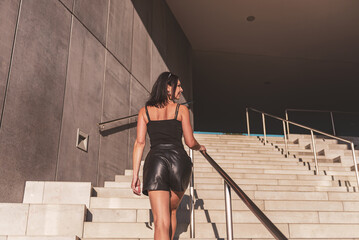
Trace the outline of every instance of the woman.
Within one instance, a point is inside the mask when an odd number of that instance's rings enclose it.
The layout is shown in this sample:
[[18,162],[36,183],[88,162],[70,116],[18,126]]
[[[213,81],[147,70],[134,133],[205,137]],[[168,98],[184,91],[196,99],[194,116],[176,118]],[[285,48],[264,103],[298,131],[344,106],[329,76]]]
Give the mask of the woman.
[[180,203],[185,191],[188,186],[192,169],[192,162],[183,148],[182,139],[183,134],[186,145],[194,150],[206,150],[204,146],[200,145],[194,138],[187,107],[177,104],[174,101],[179,99],[183,90],[178,77],[170,72],[164,72],[159,76],[152,89],[150,97],[145,106],[139,110],[137,128],[137,137],[134,145],[133,156],[133,170],[132,189],[135,194],[141,195],[141,184],[138,176],[145,142],[146,132],[150,135],[151,149],[146,158],[143,170],[143,194],[148,195],[149,197],[155,224],[154,239],[173,239],[176,228],[176,211]]

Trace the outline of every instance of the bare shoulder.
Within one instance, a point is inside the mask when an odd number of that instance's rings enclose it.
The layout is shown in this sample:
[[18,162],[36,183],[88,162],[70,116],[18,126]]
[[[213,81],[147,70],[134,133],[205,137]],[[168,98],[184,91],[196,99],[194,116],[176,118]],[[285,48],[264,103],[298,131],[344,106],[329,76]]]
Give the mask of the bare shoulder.
[[145,107],[146,106],[142,107],[139,111],[138,115],[141,115],[145,113]]
[[179,107],[179,111],[178,116],[179,114],[179,120],[181,121],[185,118],[189,116],[189,111],[188,107],[184,105],[180,105]]
[[146,112],[145,114],[146,110],[145,107],[143,107],[139,110],[138,115],[138,117],[141,118],[145,118],[146,114]]
[[179,111],[183,113],[184,112],[189,112],[189,110],[187,106],[180,104],[179,109]]

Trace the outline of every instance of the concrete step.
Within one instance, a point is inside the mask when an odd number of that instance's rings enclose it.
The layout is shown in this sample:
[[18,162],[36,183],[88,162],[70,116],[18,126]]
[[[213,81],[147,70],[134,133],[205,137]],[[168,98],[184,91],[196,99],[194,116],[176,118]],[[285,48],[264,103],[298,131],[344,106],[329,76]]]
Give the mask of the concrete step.
[[[247,160],[266,161],[280,161],[287,162],[293,159],[302,159],[302,161],[307,161],[314,162],[314,156],[296,156],[295,158],[290,155],[287,159],[284,155],[278,155],[278,157],[268,156],[264,155],[250,156],[238,156],[231,154],[219,154],[213,153],[215,154],[208,153],[215,161],[231,159],[241,161],[239,160],[244,160],[249,161]],[[317,156],[317,159],[319,163],[340,163],[341,159],[342,158],[329,158],[322,156]],[[195,159],[202,158],[204,157],[201,155],[194,155]],[[351,162],[352,164],[352,159]]]
[[[242,190],[254,190],[277,191],[296,191],[300,192],[302,191],[335,192],[358,192],[357,187],[355,186],[345,186],[345,184],[342,186],[331,186],[333,185],[327,186],[299,186],[287,185],[289,186],[283,185],[254,185],[253,184],[247,185],[241,184],[240,186]],[[196,189],[211,190],[209,189],[218,190],[223,190],[224,188],[223,184],[219,184],[197,183],[195,182],[194,188]],[[109,182],[105,182],[105,188],[111,188],[130,189],[130,182],[111,182],[107,181]]]
[[[97,239],[95,238],[82,238],[82,240],[145,240],[154,239],[152,238],[111,238],[112,239],[106,238]],[[341,239],[335,238],[316,238],[316,240],[359,240],[359,238],[339,238]],[[234,238],[234,240],[276,240],[273,238]],[[223,238],[201,238],[201,240],[223,240]],[[308,238],[287,238],[290,240],[308,240]],[[193,239],[181,237],[178,239],[185,240],[191,240]]]
[[96,208],[101,208],[120,209],[150,209],[150,203],[148,198],[108,198],[92,197],[90,203],[90,207],[91,209]]
[[[359,193],[349,192],[324,192],[302,191],[298,192],[290,191],[282,191],[260,190],[245,190],[245,192],[251,199],[262,200],[322,200],[359,201]],[[148,197],[144,195],[138,196],[134,194],[131,189],[109,188],[94,188],[97,193],[97,197],[102,198],[124,198],[143,199],[147,199]],[[209,190],[201,189],[196,189],[196,197],[206,199],[215,199],[224,200],[224,194],[223,190],[217,190],[213,189]],[[232,199],[240,199],[236,194],[232,194]]]
[[[84,237],[87,238],[149,238],[153,237],[153,224],[152,226],[148,223],[96,223],[86,222],[84,226]],[[235,238],[272,238],[272,237],[262,224],[242,224],[238,223],[233,225],[234,234]],[[224,238],[226,235],[226,224],[220,223],[196,223],[196,238]],[[178,224],[176,234],[182,238],[189,238],[188,224]],[[286,224],[278,224],[277,226],[285,235],[289,236],[288,225]]]
[[[216,148],[212,148],[208,146],[206,146],[207,152],[209,154],[220,154],[225,155],[230,154],[240,156],[249,156],[252,154],[266,155],[273,156],[280,156],[282,155],[282,151],[281,149],[269,148],[260,147],[253,149],[255,148],[242,148],[228,149]],[[201,153],[196,151],[194,153],[199,155]],[[313,156],[313,152],[309,152],[312,153]]]
[[[341,224],[346,223],[353,224],[351,223],[358,224],[359,222],[359,217],[358,212],[328,212],[306,211],[264,211],[264,213],[274,224],[283,223],[337,223]],[[196,223],[204,223],[208,222],[221,223],[226,223],[225,215],[225,211],[215,210],[196,210],[195,213],[196,219]],[[234,223],[260,223],[256,216],[250,211],[232,211],[232,219]],[[183,216],[188,218],[181,221],[189,221],[188,216]]]
[[[316,138],[314,139],[316,144],[337,144],[339,143],[338,140],[334,139],[324,138]],[[298,140],[294,140],[295,143],[302,144],[311,144],[312,140],[310,135],[309,137],[301,138],[296,139]]]
[[[215,160],[218,164],[227,163],[238,163],[252,165],[261,164],[272,165],[299,165],[298,161],[297,161],[294,159],[288,159],[288,161],[278,161],[272,160],[269,164],[265,161],[255,160],[244,160],[243,158],[237,159],[225,159],[219,158]],[[208,161],[204,158],[201,156],[197,156],[194,158],[194,162],[197,163],[208,163]]]
[[[205,147],[213,151],[219,151],[224,150],[222,151],[235,150],[249,150],[256,151],[254,150],[263,151],[275,150],[275,149],[274,145],[263,145],[259,143],[232,144],[226,143],[206,143],[201,142],[201,144],[207,146]],[[293,147],[295,146],[297,145],[293,145]],[[300,148],[303,149],[305,148]]]
[[277,201],[269,200],[265,200],[264,203],[264,209],[268,211],[318,211],[329,212],[333,211],[340,212],[359,212],[359,202],[341,201],[333,201],[335,200],[327,201],[295,201],[275,200]]
[[[264,214],[274,223],[321,223],[359,223],[359,217],[358,212],[338,212],[304,211],[264,211]],[[92,216],[90,223],[91,222],[113,223],[118,222],[153,222],[153,216],[151,210],[123,209],[88,209]],[[225,210],[207,210],[197,209],[195,212],[195,217],[196,223],[226,223],[225,214]],[[249,210],[236,210],[232,212],[232,217],[233,223],[260,223],[257,217]],[[190,212],[186,209],[181,208],[177,212],[177,217],[178,223],[190,223]]]
[[94,196],[102,198],[121,198],[123,197],[128,198],[143,199],[147,199],[148,197],[144,195],[139,196],[133,193],[132,189],[129,187],[122,189],[124,188],[108,188],[100,187],[96,187],[94,188],[95,194]]
[[[272,169],[302,169],[304,165],[307,170],[307,165],[308,167],[308,162],[299,162],[298,159],[290,159],[289,157],[289,160],[284,162],[285,161],[275,161],[271,160],[270,162],[266,161],[258,161],[254,160],[250,161],[242,160],[216,160],[216,162],[220,165],[224,163],[231,164],[235,164],[235,163],[243,165],[243,166],[248,165],[247,169],[251,169],[253,165],[258,166],[281,166],[279,167],[275,167]],[[351,167],[342,166],[342,164],[340,163],[320,163],[319,167],[320,167],[321,170],[331,170],[336,171],[334,170],[340,171],[347,172],[351,171]],[[201,158],[196,158],[194,163],[207,163],[209,162],[205,159]],[[309,162],[309,163],[312,167],[315,166],[314,161],[313,162]],[[294,167],[289,167],[289,166],[293,166]],[[269,167],[265,168],[269,169]]]
[[[320,184],[323,181],[327,181],[330,183],[336,179],[332,176],[318,175],[320,176],[312,175],[278,175],[272,174],[274,175],[264,174],[242,174],[240,173],[239,177],[231,177],[237,184],[246,183],[249,181],[253,181],[253,184],[276,185],[281,181],[291,181],[294,185],[297,180],[301,184],[305,183],[302,181],[305,180],[308,182],[312,181],[313,183],[309,185],[316,185],[316,183]],[[216,178],[215,173],[213,177],[205,177],[195,176],[195,183],[206,183],[210,184],[215,183],[222,183],[223,179],[218,175]],[[132,176],[123,176],[117,175],[115,182],[128,182],[132,181]],[[344,176],[341,179],[342,181],[347,180],[348,177]],[[233,172],[227,171],[227,173],[231,176]],[[355,181],[354,177],[351,181]],[[317,186],[323,186],[322,184]],[[267,182],[267,184],[264,183]],[[141,177],[140,178],[142,181]],[[329,185],[324,185],[327,186]]]
[[289,224],[290,237],[295,238],[307,238],[311,239],[322,238],[339,238],[337,239],[346,238],[359,238],[359,233],[357,229],[359,225],[357,224]]
[[[265,200],[264,203],[264,207],[266,211],[330,211],[341,212],[345,211],[343,202],[339,201],[315,201],[297,200],[293,201],[281,200]],[[353,211],[353,207],[349,206],[347,211]]]
[[[244,179],[232,178],[240,187],[241,184],[248,185],[291,185],[296,186],[300,185],[305,186],[339,186],[338,181],[333,181],[331,176],[302,176],[298,175],[296,179],[260,179],[250,178]],[[200,177],[196,177],[195,181],[196,183],[217,184],[223,184],[224,182],[221,177],[215,178],[217,177],[208,178]],[[115,182],[126,182],[130,183],[133,177],[129,176],[123,176],[117,175]],[[351,186],[356,186],[352,180]],[[344,180],[341,180],[344,187]],[[229,174],[230,176],[230,171],[227,171]],[[235,169],[231,170],[235,172]],[[140,176],[141,182],[142,180]]]
[[[350,150],[350,146],[345,144],[337,144],[323,143],[319,143],[321,144],[316,144],[316,148],[324,149],[341,150]],[[306,144],[308,145],[303,144],[301,144],[301,146],[304,145],[305,148],[308,149],[312,149],[312,144],[310,143]]]
[[[126,209],[149,210],[150,206],[149,199],[133,198],[108,198],[92,197],[91,202],[90,209]],[[223,200],[197,198],[195,201],[195,209],[201,209],[224,210],[225,208]],[[248,210],[248,207],[244,204],[242,200],[234,199],[232,201],[232,210]],[[188,208],[187,204],[189,204],[190,198],[187,194],[184,196],[180,207]],[[264,210],[264,200],[253,200],[259,209]],[[350,206],[347,207],[351,210]]]

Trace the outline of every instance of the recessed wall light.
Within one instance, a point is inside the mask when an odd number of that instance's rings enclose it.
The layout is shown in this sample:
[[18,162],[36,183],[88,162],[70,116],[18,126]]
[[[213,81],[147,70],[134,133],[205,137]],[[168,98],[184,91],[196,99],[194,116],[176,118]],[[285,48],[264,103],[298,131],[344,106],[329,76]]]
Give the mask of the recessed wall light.
[[247,19],[247,21],[251,22],[255,20],[255,17],[253,16],[248,16]]

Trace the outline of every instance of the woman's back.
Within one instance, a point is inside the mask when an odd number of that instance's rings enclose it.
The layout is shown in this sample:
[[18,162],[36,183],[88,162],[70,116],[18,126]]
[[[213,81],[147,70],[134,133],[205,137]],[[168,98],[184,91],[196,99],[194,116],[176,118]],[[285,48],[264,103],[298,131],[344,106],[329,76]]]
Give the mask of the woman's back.
[[177,103],[168,103],[165,107],[161,108],[153,107],[155,106],[147,106],[147,108],[151,121],[155,121],[168,120],[174,119],[176,114],[176,110],[178,105]]
[[182,140],[182,134],[183,134],[181,121],[178,119],[178,115],[180,104],[170,103],[163,108],[159,108],[148,106],[146,106],[147,124],[147,129],[150,139],[151,144],[151,148],[152,148],[160,144],[173,144],[180,147],[183,147]]

